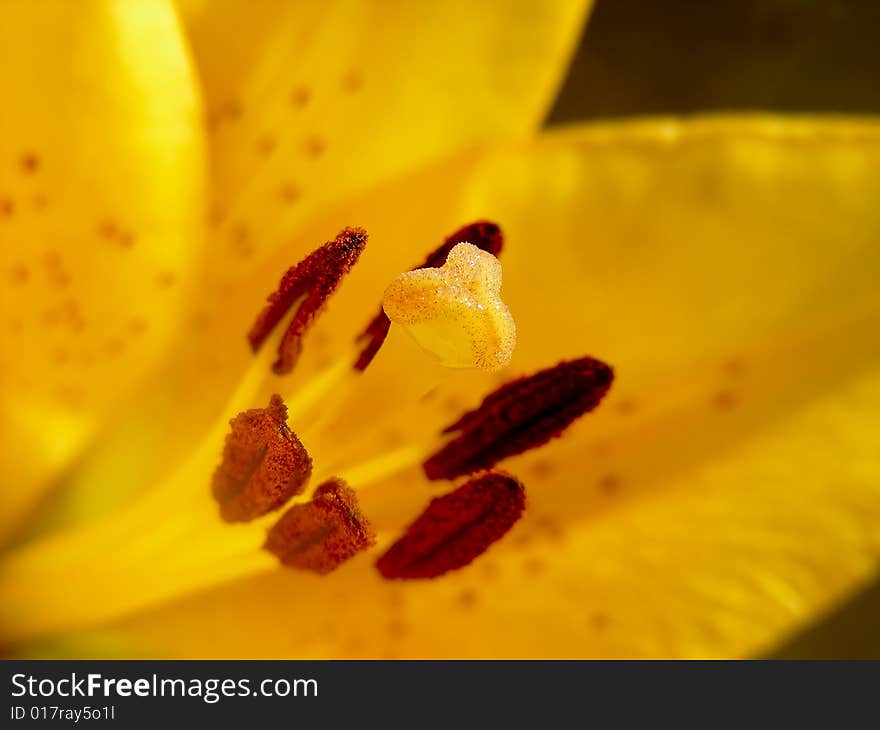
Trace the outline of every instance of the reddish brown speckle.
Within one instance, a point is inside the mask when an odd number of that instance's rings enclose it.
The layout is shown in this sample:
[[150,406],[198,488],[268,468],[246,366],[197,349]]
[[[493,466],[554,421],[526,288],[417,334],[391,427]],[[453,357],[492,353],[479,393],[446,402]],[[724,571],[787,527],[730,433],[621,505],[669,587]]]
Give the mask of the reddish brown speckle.
[[563,530],[555,520],[548,515],[546,515],[535,519],[535,528],[545,537],[552,540],[560,540],[563,536]]
[[301,196],[301,191],[297,186],[291,183],[283,184],[279,191],[279,196],[284,204],[294,204]]
[[219,504],[222,518],[228,522],[249,521],[281,507],[293,496],[302,492],[311,474],[312,462],[306,450],[296,436],[287,426],[287,410],[280,396],[274,394],[267,408],[254,409],[242,412],[230,422],[231,429],[224,446],[221,463],[213,474],[212,493]]
[[537,558],[529,558],[524,561],[523,566],[524,570],[528,575],[537,576],[545,572],[546,566],[544,562]]
[[156,277],[156,282],[159,287],[164,289],[172,287],[176,282],[177,279],[174,273],[169,271],[160,271]]
[[13,284],[21,285],[26,283],[30,277],[30,273],[27,267],[21,264],[19,264],[12,267],[9,272],[10,279]]
[[[415,268],[438,268],[443,266],[451,249],[459,243],[468,242],[497,257],[503,248],[503,236],[498,225],[487,221],[477,221],[460,229],[447,238],[442,245],[430,253],[424,262]],[[391,323],[381,306],[377,314],[358,337],[357,343],[364,346],[354,366],[358,371],[364,371],[378,352],[387,337]]]
[[242,104],[237,100],[229,100],[223,104],[220,110],[220,114],[226,121],[233,122],[239,120],[243,113]]
[[54,251],[48,251],[43,258],[44,269],[50,286],[56,289],[63,289],[70,285],[72,277],[65,263],[58,252]]
[[554,466],[552,462],[546,459],[539,459],[532,464],[530,470],[533,476],[540,479],[546,478],[553,474],[554,470]]
[[320,485],[308,503],[291,507],[269,531],[264,547],[285,565],[322,574],[330,572],[359,552],[375,544],[375,534],[359,507],[355,492],[341,480],[333,479]]
[[735,391],[728,389],[724,389],[714,394],[713,401],[714,406],[720,410],[730,410],[739,403],[739,397]]
[[326,152],[327,144],[323,138],[315,135],[307,138],[305,142],[304,148],[307,156],[314,159],[321,157]]
[[500,473],[487,473],[472,479],[449,494],[432,500],[427,508],[409,527],[404,534],[377,562],[378,571],[387,579],[433,578],[466,565],[481,555],[513,526],[522,515],[525,505],[524,486],[511,476]]
[[146,319],[142,317],[135,317],[130,320],[129,325],[129,330],[132,336],[139,336],[144,334],[148,328],[148,323]]
[[117,225],[112,220],[104,220],[99,223],[97,227],[97,232],[99,236],[109,239],[113,239],[117,235],[118,229]]
[[475,590],[469,589],[464,589],[458,596],[458,604],[464,609],[468,610],[474,607],[478,601],[478,594]]
[[342,78],[342,90],[348,93],[357,93],[363,86],[364,81],[363,77],[359,71],[353,69]]
[[276,140],[271,135],[263,135],[256,140],[256,150],[257,154],[263,157],[267,157],[271,155],[275,149],[276,145]]
[[598,481],[598,486],[599,490],[606,494],[613,494],[619,490],[621,486],[621,480],[616,474],[604,474]]
[[128,231],[120,231],[116,239],[118,243],[121,248],[126,249],[130,248],[134,245],[136,237],[132,232]]
[[617,406],[617,411],[621,414],[626,415],[630,415],[634,413],[638,410],[638,404],[633,398],[625,398],[618,401]]
[[367,233],[361,228],[345,228],[334,240],[324,244],[286,272],[282,278],[276,291],[269,295],[267,304],[258,316],[248,335],[248,339],[253,351],[257,352],[272,331],[297,300],[302,299],[293,316],[279,346],[279,356],[273,365],[274,372],[280,375],[290,372],[295,365],[301,352],[303,336],[343,278],[357,261],[367,242]]
[[492,467],[503,459],[542,445],[560,434],[578,418],[596,407],[610,388],[614,373],[609,366],[593,358],[585,357],[576,360],[563,362],[556,366],[513,381],[488,395],[477,409],[469,412],[445,429],[444,433],[460,432],[457,436],[423,463],[423,468],[429,479],[450,479]]
[[20,166],[23,173],[28,174],[34,174],[39,170],[40,164],[40,158],[34,153],[25,153],[20,160]]
[[15,211],[15,206],[14,201],[10,198],[6,197],[2,197],[0,200],[0,217],[7,218],[11,218]]
[[121,338],[115,337],[108,340],[106,344],[106,352],[109,358],[114,358],[120,356],[124,351],[126,346],[124,341]]
[[744,374],[747,368],[746,362],[742,357],[734,356],[725,361],[722,366],[725,373],[732,377],[738,377]]
[[306,86],[300,86],[293,89],[290,94],[290,102],[293,107],[299,109],[304,108],[309,102],[311,98],[311,92]]

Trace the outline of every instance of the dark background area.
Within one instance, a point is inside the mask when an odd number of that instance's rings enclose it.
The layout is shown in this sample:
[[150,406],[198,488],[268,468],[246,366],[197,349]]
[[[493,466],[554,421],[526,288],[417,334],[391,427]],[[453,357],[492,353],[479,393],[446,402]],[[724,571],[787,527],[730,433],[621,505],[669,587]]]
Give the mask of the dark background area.
[[[683,114],[724,110],[751,110],[861,114],[880,114],[880,0],[598,0],[562,91],[548,119],[549,124],[647,114]],[[767,655],[772,658],[880,658],[880,579],[801,635],[789,639]]]
[[597,0],[582,43],[559,98],[548,120],[550,124],[585,119],[643,114],[676,113],[730,109],[761,109],[783,111],[831,111],[853,113],[880,113],[880,0]]

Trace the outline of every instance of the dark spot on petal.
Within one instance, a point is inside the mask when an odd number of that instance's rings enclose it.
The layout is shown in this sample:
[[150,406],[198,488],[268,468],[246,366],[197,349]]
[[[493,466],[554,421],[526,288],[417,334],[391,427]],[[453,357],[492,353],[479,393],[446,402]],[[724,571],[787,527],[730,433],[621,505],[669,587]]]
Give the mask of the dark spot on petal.
[[314,135],[306,138],[304,145],[304,150],[307,156],[313,159],[316,159],[322,156],[326,152],[327,144],[326,140],[318,136]]
[[232,122],[239,120],[243,114],[243,108],[241,103],[237,100],[229,100],[222,105],[220,109],[220,113],[223,119],[227,121]]
[[145,333],[148,328],[148,323],[146,319],[142,317],[135,317],[130,320],[129,325],[129,331],[134,336],[139,336]]
[[295,185],[291,183],[285,183],[279,190],[279,196],[282,202],[289,205],[298,201],[301,196],[301,190]]
[[393,638],[398,638],[404,636],[408,631],[408,627],[406,623],[400,619],[392,619],[387,626],[388,635]]
[[233,248],[239,256],[245,258],[250,256],[253,252],[255,247],[251,240],[250,232],[247,226],[242,223],[238,223],[230,228],[230,240]]
[[526,573],[531,576],[536,576],[545,572],[546,566],[544,562],[537,558],[530,558],[524,561],[523,567]]
[[546,537],[553,540],[560,540],[563,536],[563,531],[559,524],[550,515],[544,515],[535,519],[534,523],[537,530]]
[[24,264],[17,264],[12,267],[9,272],[9,277],[11,282],[16,285],[24,285],[30,278],[30,271]]
[[352,69],[342,78],[342,88],[344,92],[353,94],[361,90],[364,83],[363,75],[356,69]]
[[118,357],[124,352],[126,345],[122,339],[118,337],[113,337],[108,340],[106,344],[106,352],[108,357],[112,359]]
[[177,279],[176,275],[170,271],[165,270],[158,272],[156,278],[156,283],[160,288],[165,289],[172,287],[176,283]]
[[304,86],[296,86],[290,93],[289,98],[291,106],[297,109],[303,109],[309,102],[312,95],[310,89]]
[[49,251],[44,255],[43,260],[44,269],[50,286],[56,289],[63,289],[70,285],[72,278],[65,262],[57,251]]
[[739,377],[746,371],[747,367],[745,359],[741,357],[731,357],[723,363],[723,369],[726,374],[732,377]]
[[620,479],[617,475],[608,473],[602,476],[598,481],[597,485],[600,491],[606,494],[612,494],[617,492],[621,487],[622,483]]
[[457,601],[462,608],[466,610],[472,609],[478,601],[479,594],[474,589],[464,589],[458,594]]
[[255,146],[257,154],[262,157],[269,157],[274,151],[277,145],[275,138],[270,135],[263,135],[257,139]]
[[26,174],[34,174],[39,170],[41,162],[38,156],[34,152],[29,152],[22,155],[19,162],[22,172]]
[[535,478],[541,479],[549,477],[554,471],[554,464],[548,459],[537,459],[529,466],[530,472]]
[[130,249],[134,244],[136,239],[135,234],[129,231],[123,230],[118,232],[116,239],[120,247],[124,249]]
[[108,239],[114,239],[118,232],[117,224],[111,220],[103,220],[98,224],[97,231],[99,236]]
[[739,397],[737,393],[730,389],[722,389],[715,394],[712,399],[712,402],[715,407],[720,410],[729,410],[739,404]]

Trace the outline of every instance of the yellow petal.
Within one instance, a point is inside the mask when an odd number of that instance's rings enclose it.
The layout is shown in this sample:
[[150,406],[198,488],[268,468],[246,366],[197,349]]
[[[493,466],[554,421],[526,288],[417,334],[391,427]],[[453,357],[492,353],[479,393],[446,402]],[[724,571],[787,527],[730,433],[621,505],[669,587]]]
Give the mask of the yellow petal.
[[[504,253],[505,290],[522,336],[515,366],[526,370],[562,356],[591,351],[617,367],[616,396],[557,443],[508,465],[528,483],[530,516],[474,567],[430,584],[395,586],[380,582],[365,555],[325,580],[285,572],[256,578],[111,625],[118,647],[154,655],[463,655],[739,655],[758,651],[785,632],[795,629],[866,579],[878,564],[876,414],[880,384],[870,370],[880,359],[876,237],[880,127],[869,123],[717,118],[684,123],[661,121],[558,132],[534,146],[492,154],[385,187],[343,212],[367,224],[382,254],[366,260],[327,317],[329,338],[350,339],[349,328],[387,271],[404,269],[412,255],[412,230],[433,242],[467,218],[485,216],[504,222],[509,241]],[[62,542],[53,567],[51,542],[13,556],[2,565],[2,622],[12,638],[63,630],[161,600],[186,587],[186,565],[191,565],[190,586],[263,568],[254,536],[231,532],[221,570],[187,540],[175,542],[176,519],[154,534],[111,550],[127,523],[105,526],[104,562],[91,558],[87,591],[52,578],[76,564],[76,553],[100,556],[101,543],[74,536]],[[392,379],[380,366],[363,376],[353,404],[316,444],[320,462],[358,460],[357,435],[372,455],[428,430],[470,402],[422,406],[418,418],[383,419],[407,378]],[[416,469],[364,491],[364,507],[387,541],[427,500]],[[198,479],[192,474],[193,523],[198,525]],[[208,632],[205,605],[222,630]],[[161,551],[176,544],[184,563]],[[297,605],[296,622],[277,605]],[[458,379],[447,395],[464,392]],[[437,631],[438,614],[450,631]]]
[[3,332],[0,405],[0,462],[5,486],[0,495],[0,535],[7,531],[35,499],[41,486],[68,464],[113,403],[153,364],[169,338],[198,242],[203,165],[199,101],[174,10],[169,4],[94,0],[77,3],[18,1],[4,3],[0,13],[0,84],[5,109],[0,122],[0,267],[4,280],[0,293]]
[[231,254],[236,267],[288,240],[291,228],[319,208],[375,184],[483,141],[530,133],[541,123],[559,87],[591,0],[463,3],[452,0],[416,4],[402,0],[378,4],[345,1],[310,3],[187,0],[180,4],[205,87],[215,173],[215,216],[220,223],[218,250]]

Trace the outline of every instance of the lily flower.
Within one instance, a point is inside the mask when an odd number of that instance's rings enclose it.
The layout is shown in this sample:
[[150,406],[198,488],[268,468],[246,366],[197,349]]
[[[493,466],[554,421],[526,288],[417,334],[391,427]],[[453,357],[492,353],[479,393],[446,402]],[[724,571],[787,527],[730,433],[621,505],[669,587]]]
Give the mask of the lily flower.
[[[875,577],[880,563],[880,368],[880,123],[871,119],[754,114],[642,119],[540,130],[589,10],[589,2],[501,3],[315,3],[86,0],[76,4],[19,0],[0,6],[0,266],[3,272],[0,389],[0,645],[4,655],[31,657],[741,657],[758,655],[815,620]],[[384,295],[390,330],[374,325]]]

